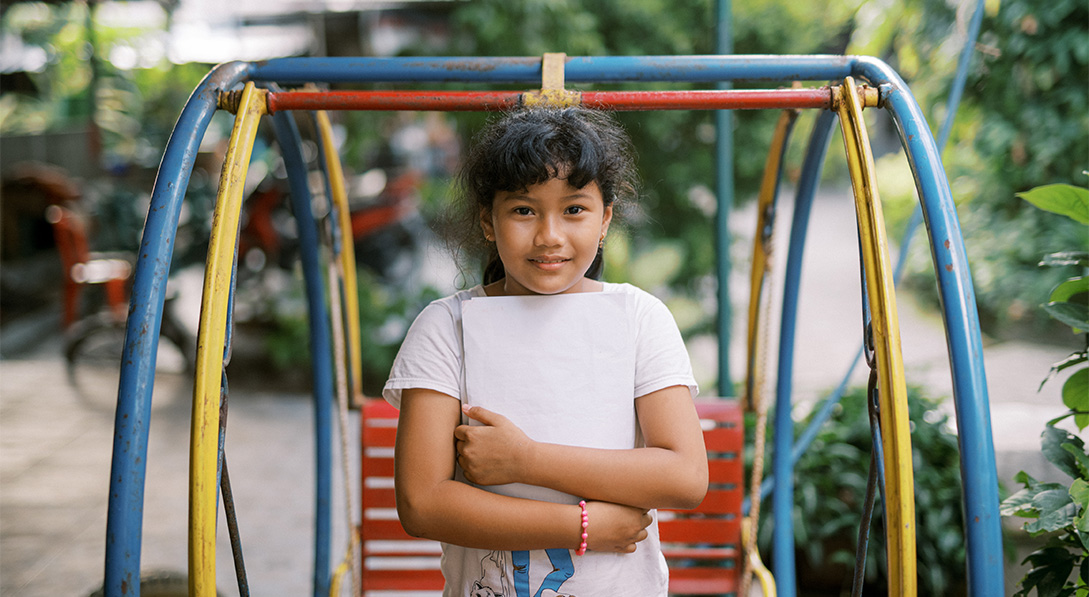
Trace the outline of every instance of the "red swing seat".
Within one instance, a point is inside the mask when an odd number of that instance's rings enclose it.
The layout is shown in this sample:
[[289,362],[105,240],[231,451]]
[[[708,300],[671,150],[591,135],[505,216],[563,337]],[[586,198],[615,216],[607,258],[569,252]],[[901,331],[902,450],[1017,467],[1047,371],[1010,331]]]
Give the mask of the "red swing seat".
[[[697,509],[685,511],[659,509],[659,530],[665,556],[670,568],[670,595],[731,595],[736,593],[740,561],[740,527],[743,492],[743,472],[742,455],[744,436],[740,405],[735,400],[700,400],[697,404],[708,452],[710,480],[707,496]],[[439,567],[440,548],[437,542],[414,538],[405,533],[397,518],[393,481],[393,459],[398,411],[383,400],[366,400],[361,412],[362,484],[362,585],[363,595],[380,590],[385,595],[395,592],[442,591],[443,579]]]

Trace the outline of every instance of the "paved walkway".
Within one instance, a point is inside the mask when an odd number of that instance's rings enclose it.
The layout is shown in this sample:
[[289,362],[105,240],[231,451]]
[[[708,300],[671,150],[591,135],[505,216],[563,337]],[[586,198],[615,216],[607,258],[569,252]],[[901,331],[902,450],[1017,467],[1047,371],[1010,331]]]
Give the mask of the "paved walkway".
[[[15,597],[85,596],[101,585],[105,548],[106,511],[113,428],[113,415],[79,397],[67,383],[58,341],[48,341],[30,354],[0,362],[0,535],[0,595]],[[313,474],[312,412],[308,395],[239,390],[232,394],[227,454],[253,595],[309,595],[312,556]],[[186,571],[189,418],[187,394],[157,397],[150,427],[142,557],[143,569]],[[217,583],[224,595],[237,595],[229,544],[224,531],[218,548]],[[333,528],[343,529],[343,500],[338,476]],[[334,546],[344,545],[343,533],[334,538]]]
[[[113,415],[81,398],[67,384],[54,325],[41,328],[48,339],[0,361],[0,596],[43,597],[87,595],[101,583]],[[233,388],[228,441],[228,455],[253,595],[308,595],[311,571],[313,459],[311,410],[308,395]],[[804,271],[797,356],[799,400],[812,399],[838,382],[856,348],[859,336],[857,255],[852,210],[845,197],[819,199],[809,233],[809,249]],[[1012,475],[1023,467],[1044,478],[1051,474],[1039,454],[1038,437],[1045,421],[1063,411],[1056,382],[1036,390],[1051,364],[1070,352],[1061,348],[1017,343],[989,344],[984,352],[1001,480],[1011,485]],[[145,569],[186,570],[188,399],[184,386],[175,396],[157,395],[151,424],[142,561]],[[902,299],[900,304],[905,361],[910,381],[926,384],[936,396],[951,394],[944,340],[938,315]],[[225,596],[236,595],[229,546],[220,542],[217,583]],[[705,373],[714,358],[706,342],[692,349],[695,365]],[[751,227],[751,212],[740,212],[733,220],[740,233]],[[342,528],[339,482],[335,489],[334,528]],[[744,273],[738,272],[736,305],[746,303]],[[739,370],[744,351],[735,337],[733,362]],[[6,329],[0,342],[10,342],[17,330]],[[333,545],[339,549],[345,539],[337,535]],[[789,222],[789,214],[780,214],[780,223]]]

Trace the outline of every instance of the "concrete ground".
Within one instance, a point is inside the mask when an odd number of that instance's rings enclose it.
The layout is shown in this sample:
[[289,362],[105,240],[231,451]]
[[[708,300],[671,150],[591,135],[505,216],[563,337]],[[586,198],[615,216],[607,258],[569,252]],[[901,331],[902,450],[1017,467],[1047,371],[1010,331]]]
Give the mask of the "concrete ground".
[[[113,414],[77,395],[68,384],[58,342],[52,340],[20,358],[3,360],[0,376],[0,476],[0,594],[7,596],[85,596],[101,585],[104,565],[106,512],[113,429]],[[310,398],[304,394],[241,389],[231,394],[227,446],[228,463],[253,595],[309,595],[312,556],[313,476],[312,410]],[[156,396],[150,426],[141,564],[144,570],[186,571],[189,416],[188,394]],[[238,595],[222,513],[217,568],[217,583],[224,595]],[[336,475],[334,528],[344,528],[342,485]],[[333,540],[338,549],[346,541],[343,531]]]
[[[0,341],[5,356],[0,362],[0,595],[14,597],[84,596],[101,585],[105,544],[106,509],[113,422],[110,410],[77,394],[67,382],[53,309],[3,328]],[[313,469],[312,414],[307,394],[232,386],[227,450],[252,592],[256,595],[303,595],[309,592],[312,555]],[[852,208],[846,196],[820,198],[811,222],[800,313],[796,382],[798,401],[811,401],[838,382],[859,342],[857,253]],[[1038,436],[1046,421],[1064,410],[1054,381],[1038,392],[1037,387],[1052,363],[1064,357],[1069,349],[1016,342],[989,343],[984,351],[1000,480],[1013,490],[1012,476],[1023,468],[1044,479],[1054,474],[1039,452]],[[186,382],[173,391],[156,395],[151,424],[142,554],[144,569],[186,570],[189,411]],[[951,395],[945,344],[938,314],[901,298],[900,315],[908,380],[926,385],[933,395]],[[237,595],[225,532],[221,530],[217,585],[225,596]],[[713,345],[696,342],[692,347],[694,366],[704,374],[714,361]],[[340,480],[335,487],[334,528],[344,528]],[[752,223],[751,210],[739,212],[733,221],[741,237]],[[745,272],[737,272],[735,305],[746,304]],[[739,371],[744,350],[738,337],[731,347],[733,367]],[[337,555],[345,540],[342,532],[333,539]],[[1019,574],[1007,572],[1007,585],[1015,581]],[[781,231],[790,214],[780,214]]]

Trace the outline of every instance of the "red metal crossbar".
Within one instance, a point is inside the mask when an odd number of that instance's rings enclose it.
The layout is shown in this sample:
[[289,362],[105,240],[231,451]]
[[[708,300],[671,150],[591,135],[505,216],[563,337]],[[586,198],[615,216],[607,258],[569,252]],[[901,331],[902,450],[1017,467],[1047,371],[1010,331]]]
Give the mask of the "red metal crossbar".
[[[491,111],[513,108],[521,103],[526,92],[517,91],[310,91],[270,92],[267,96],[268,113],[286,110],[386,110],[425,111]],[[760,109],[818,108],[829,109],[833,106],[830,87],[763,90],[603,91],[574,93],[581,96],[581,106],[622,111],[663,110]],[[860,89],[864,105],[872,106],[877,104],[877,89]]]

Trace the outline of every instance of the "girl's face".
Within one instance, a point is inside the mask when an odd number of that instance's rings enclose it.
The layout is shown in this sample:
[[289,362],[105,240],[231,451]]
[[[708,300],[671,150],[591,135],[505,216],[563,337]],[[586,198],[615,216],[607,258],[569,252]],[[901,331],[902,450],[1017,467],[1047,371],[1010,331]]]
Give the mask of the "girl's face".
[[606,207],[599,187],[595,181],[580,189],[571,186],[566,179],[553,178],[516,192],[501,191],[496,193],[491,210],[482,212],[481,223],[485,236],[495,243],[507,277],[501,281],[503,295],[555,294],[592,291],[601,289],[598,283],[584,276],[596,257],[599,244],[607,232],[612,216],[612,206]]

